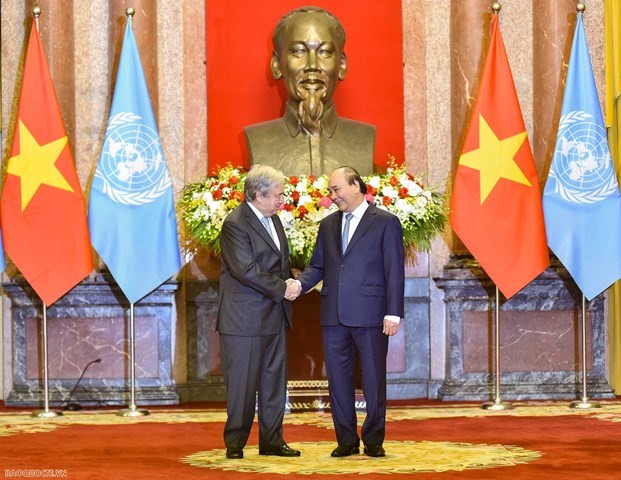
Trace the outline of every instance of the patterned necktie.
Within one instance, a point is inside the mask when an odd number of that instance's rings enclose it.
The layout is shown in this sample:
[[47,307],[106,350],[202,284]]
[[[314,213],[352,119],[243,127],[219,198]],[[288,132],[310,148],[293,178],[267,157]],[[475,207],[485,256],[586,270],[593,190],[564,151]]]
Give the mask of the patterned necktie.
[[345,216],[345,224],[343,229],[342,238],[342,252],[345,253],[349,240],[349,230],[351,219],[353,218],[353,214],[348,212]]

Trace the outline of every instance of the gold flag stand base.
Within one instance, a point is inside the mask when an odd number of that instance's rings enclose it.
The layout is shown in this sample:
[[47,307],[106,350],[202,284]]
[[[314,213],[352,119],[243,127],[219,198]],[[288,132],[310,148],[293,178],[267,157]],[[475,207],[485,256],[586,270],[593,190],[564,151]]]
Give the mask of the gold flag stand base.
[[41,410],[40,411],[36,411],[31,413],[30,417],[41,418],[54,418],[56,417],[63,416],[63,413],[59,411]]
[[136,406],[131,405],[129,408],[121,410],[117,412],[117,416],[128,417],[134,417],[147,416],[150,414],[148,410],[137,409]]
[[499,411],[510,410],[514,409],[514,405],[508,402],[503,402],[499,400],[497,400],[493,402],[487,402],[481,405],[481,408],[485,410]]
[[585,409],[583,410],[594,408],[601,408],[601,404],[598,402],[589,400],[588,398],[584,398],[581,400],[572,401],[569,405],[569,408],[574,409]]

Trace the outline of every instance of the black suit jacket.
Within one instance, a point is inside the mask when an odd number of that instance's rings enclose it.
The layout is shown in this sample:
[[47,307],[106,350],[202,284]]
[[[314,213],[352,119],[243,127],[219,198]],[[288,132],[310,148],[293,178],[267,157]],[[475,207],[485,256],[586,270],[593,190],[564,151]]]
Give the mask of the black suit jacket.
[[219,297],[219,309],[216,330],[223,334],[247,336],[256,336],[280,333],[283,323],[290,327],[292,326],[291,302],[284,299],[286,288],[285,280],[291,277],[288,244],[282,224],[276,214],[272,218],[280,243],[280,251],[263,225],[247,203],[243,202],[224,221],[220,237],[221,253],[221,267]]

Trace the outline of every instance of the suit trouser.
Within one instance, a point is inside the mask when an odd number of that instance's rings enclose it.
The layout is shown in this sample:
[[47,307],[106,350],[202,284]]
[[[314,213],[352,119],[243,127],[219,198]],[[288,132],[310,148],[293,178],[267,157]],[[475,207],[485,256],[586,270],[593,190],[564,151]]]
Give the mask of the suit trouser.
[[259,447],[279,446],[284,444],[282,429],[286,399],[286,338],[284,322],[280,334],[260,336],[241,336],[220,334],[222,369],[227,390],[227,420],[224,431],[224,440],[227,448],[243,448],[246,444],[254,420],[255,404],[258,408]]
[[360,361],[364,394],[367,414],[361,430],[362,442],[367,445],[382,445],[385,435],[386,397],[386,362],[388,347],[388,337],[382,333],[382,327],[347,327],[340,324],[336,326],[323,326],[322,333],[327,374],[329,385],[332,414],[338,444],[358,445],[360,441],[357,432],[357,421],[355,407],[355,376],[356,350]]

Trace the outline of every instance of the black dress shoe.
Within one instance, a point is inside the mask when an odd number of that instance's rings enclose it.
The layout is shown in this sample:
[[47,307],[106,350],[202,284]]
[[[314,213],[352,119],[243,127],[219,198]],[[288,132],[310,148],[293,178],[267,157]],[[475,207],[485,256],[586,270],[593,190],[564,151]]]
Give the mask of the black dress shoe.
[[301,455],[301,451],[290,448],[287,444],[283,444],[283,445],[275,447],[274,446],[261,448],[261,446],[259,450],[259,455],[269,455],[285,457],[298,457]]
[[382,445],[365,445],[364,449],[364,453],[368,456],[373,457],[383,457],[386,455],[384,449]]
[[358,445],[339,444],[332,452],[331,455],[333,457],[343,457],[350,456],[354,454],[359,454],[360,450]]
[[239,448],[227,448],[226,451],[226,458],[231,459],[242,459],[243,457],[243,449]]

